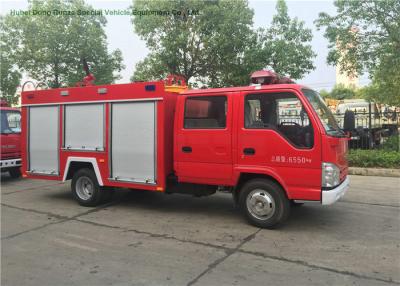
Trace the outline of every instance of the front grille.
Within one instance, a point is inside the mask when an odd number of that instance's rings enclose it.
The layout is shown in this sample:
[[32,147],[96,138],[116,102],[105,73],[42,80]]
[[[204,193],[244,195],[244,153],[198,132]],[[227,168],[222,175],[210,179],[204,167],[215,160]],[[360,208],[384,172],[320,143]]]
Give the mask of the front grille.
[[1,160],[0,163],[0,168],[16,167],[21,166],[21,159],[16,159],[14,160]]

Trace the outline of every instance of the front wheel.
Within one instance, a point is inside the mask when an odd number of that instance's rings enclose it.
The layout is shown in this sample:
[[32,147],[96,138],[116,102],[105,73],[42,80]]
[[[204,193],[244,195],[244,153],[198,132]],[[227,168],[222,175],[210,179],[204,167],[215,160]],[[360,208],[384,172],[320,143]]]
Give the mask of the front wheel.
[[250,224],[263,228],[272,228],[284,222],[288,218],[290,211],[290,202],[287,198],[282,188],[274,182],[264,179],[255,179],[246,183],[240,191],[239,200],[239,205],[244,215]]
[[95,173],[90,169],[85,168],[77,171],[73,176],[71,184],[71,188],[73,196],[77,200],[80,205],[93,207],[98,205],[104,202],[105,200],[110,199],[110,195],[109,190],[103,189],[99,186]]
[[15,168],[13,168],[9,170],[9,173],[12,178],[19,178],[21,176],[21,172],[19,167]]

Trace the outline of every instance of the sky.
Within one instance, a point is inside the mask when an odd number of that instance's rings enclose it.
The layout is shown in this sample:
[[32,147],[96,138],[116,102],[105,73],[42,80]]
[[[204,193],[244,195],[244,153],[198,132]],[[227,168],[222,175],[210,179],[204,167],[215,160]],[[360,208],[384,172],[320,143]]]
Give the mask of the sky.
[[[318,31],[313,22],[317,19],[320,12],[326,12],[331,15],[335,14],[335,8],[332,1],[328,0],[322,1],[303,1],[287,0],[288,12],[291,17],[296,17],[305,22],[305,26],[311,29],[313,33],[312,48],[317,55],[313,62],[317,68],[296,82],[307,85],[317,90],[325,89],[330,90],[335,84],[335,67],[330,66],[326,63],[326,59],[328,52],[328,42],[323,35],[323,30]],[[120,49],[123,56],[125,68],[121,73],[122,78],[117,83],[124,83],[129,82],[134,70],[136,63],[145,58],[149,51],[144,43],[134,31],[130,16],[106,16],[107,20],[106,32],[108,44],[110,50]],[[250,0],[249,5],[254,11],[254,28],[267,27],[271,23],[273,15],[276,13],[275,9],[276,1],[270,0]],[[132,1],[119,0],[115,1],[105,0],[85,0],[95,9],[127,9],[132,3]],[[26,0],[13,0],[15,1],[2,0],[0,6],[0,14],[7,14],[13,9],[19,10],[20,9],[24,10],[28,8],[28,4]],[[369,82],[366,76],[360,78],[360,84],[364,85]]]

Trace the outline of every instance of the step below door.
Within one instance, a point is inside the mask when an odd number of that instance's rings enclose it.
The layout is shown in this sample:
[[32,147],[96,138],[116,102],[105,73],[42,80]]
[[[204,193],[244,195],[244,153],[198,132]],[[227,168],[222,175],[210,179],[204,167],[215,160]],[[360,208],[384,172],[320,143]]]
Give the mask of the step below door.
[[112,180],[151,184],[156,183],[156,125],[156,111],[155,113],[156,104],[153,100],[144,102],[113,103],[111,107],[111,173]]

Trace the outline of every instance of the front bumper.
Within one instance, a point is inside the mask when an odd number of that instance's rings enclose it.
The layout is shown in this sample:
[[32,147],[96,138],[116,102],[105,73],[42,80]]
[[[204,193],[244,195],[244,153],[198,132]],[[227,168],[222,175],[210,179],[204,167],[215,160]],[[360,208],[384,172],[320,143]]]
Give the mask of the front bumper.
[[1,170],[5,170],[10,168],[19,167],[21,166],[21,158],[16,158],[18,159],[14,159],[2,160],[0,162],[0,168]]
[[346,177],[346,178],[340,185],[333,189],[329,190],[322,190],[322,197],[321,201],[322,205],[330,205],[334,203],[344,196],[345,192],[348,190],[349,186],[349,177]]

